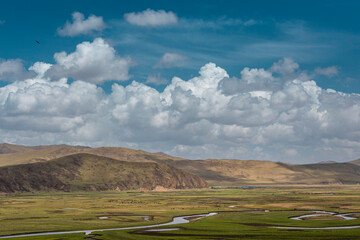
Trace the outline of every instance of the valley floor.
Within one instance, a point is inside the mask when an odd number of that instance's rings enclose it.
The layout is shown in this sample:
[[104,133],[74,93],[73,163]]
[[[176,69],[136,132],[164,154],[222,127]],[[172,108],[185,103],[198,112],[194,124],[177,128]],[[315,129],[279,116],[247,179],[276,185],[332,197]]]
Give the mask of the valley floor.
[[39,239],[173,239],[359,239],[360,233],[360,228],[331,230],[279,229],[274,227],[317,227],[360,226],[360,219],[344,220],[331,216],[323,216],[292,221],[291,217],[312,213],[313,209],[341,213],[352,213],[353,218],[360,217],[360,185],[334,185],[332,186],[268,186],[264,188],[244,189],[221,189],[187,190],[157,192],[151,191],[106,192],[44,193],[0,195],[0,236],[28,233],[56,231],[115,228],[132,226],[151,225],[170,221],[174,216],[178,216],[214,212],[219,214],[198,220],[194,219],[189,223],[169,226],[159,228],[164,229],[171,228],[173,231],[147,231],[147,229],[114,231],[94,232],[89,235],[82,233],[61,235],[15,238],[32,240]]

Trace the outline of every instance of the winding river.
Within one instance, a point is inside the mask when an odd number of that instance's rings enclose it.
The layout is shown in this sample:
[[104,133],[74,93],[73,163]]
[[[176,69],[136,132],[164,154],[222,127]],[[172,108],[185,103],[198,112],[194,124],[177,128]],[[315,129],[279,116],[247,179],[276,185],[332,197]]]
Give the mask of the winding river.
[[32,233],[15,235],[1,236],[0,239],[12,238],[23,237],[41,236],[48,235],[57,235],[64,234],[81,233],[85,233],[85,235],[88,235],[94,232],[108,231],[121,230],[142,229],[155,227],[166,226],[172,225],[179,224],[189,223],[191,221],[187,219],[196,217],[194,218],[200,219],[206,217],[212,216],[218,214],[215,212],[210,212],[212,213],[204,214],[191,215],[174,217],[171,222],[166,222],[168,223],[150,225],[140,226],[128,227],[114,228],[102,229],[84,230],[68,231],[54,232]]
[[[122,230],[143,229],[157,227],[168,226],[172,225],[188,223],[190,222],[189,218],[196,218],[196,220],[218,214],[217,212],[211,212],[207,214],[202,214],[190,215],[174,217],[171,222],[159,224],[140,226],[129,227],[113,228],[102,229],[84,230],[67,231],[51,232],[34,233],[13,235],[4,236],[0,236],[0,239],[37,236],[54,235],[80,233],[87,235],[96,232]],[[319,211],[314,211],[314,214],[308,214],[300,216],[289,218],[295,220],[303,220],[310,217],[314,217],[324,215],[331,215],[339,217],[345,220],[353,220],[358,218],[349,216],[349,215],[358,213],[352,213],[338,214],[333,212]],[[334,229],[332,230],[341,229],[349,229],[360,228],[359,224],[354,226],[350,226],[328,227],[299,227],[273,226],[270,228],[285,229],[313,230],[325,230]],[[168,229],[161,229],[147,230],[150,231],[165,231],[178,230],[178,228],[170,228]],[[264,211],[242,211],[245,212],[262,212]],[[146,217],[144,216],[138,216],[141,217]],[[266,212],[270,211],[265,211]]]
[[[342,218],[342,220],[353,220],[358,218],[354,217],[348,216],[354,214],[358,214],[358,212],[341,214],[336,213],[332,212],[322,211],[314,211],[314,214],[308,214],[300,216],[295,217],[291,217],[290,219],[295,220],[303,220],[307,218],[315,217],[319,216],[330,215]],[[332,230],[347,229],[351,229],[360,228],[360,226],[356,225],[354,226],[349,226],[329,227],[294,227],[278,226],[274,226],[271,228],[284,229],[292,229],[297,230],[295,229],[302,230]]]
[[351,229],[360,228],[360,226],[348,226],[332,227],[282,227],[278,226],[280,227],[273,227],[271,228],[284,229],[292,229],[297,230],[295,229],[302,230],[332,230],[347,229]]
[[326,215],[330,215],[341,218],[344,220],[354,220],[358,218],[354,217],[350,217],[349,215],[356,214],[358,213],[354,213],[356,212],[352,213],[338,214],[333,212],[321,211],[313,211],[316,213],[312,214],[309,214],[296,217],[293,217],[289,219],[296,220],[303,220],[307,218],[321,216]]

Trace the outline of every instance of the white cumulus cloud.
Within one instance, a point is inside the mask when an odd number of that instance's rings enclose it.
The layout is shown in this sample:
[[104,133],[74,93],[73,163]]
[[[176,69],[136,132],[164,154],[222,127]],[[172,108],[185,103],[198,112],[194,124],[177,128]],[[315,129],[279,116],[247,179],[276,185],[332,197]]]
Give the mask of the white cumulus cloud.
[[299,64],[294,61],[293,59],[285,57],[286,58],[284,58],[273,64],[270,70],[273,72],[283,74],[281,75],[286,75],[291,74],[299,68]]
[[165,53],[156,65],[154,65],[154,68],[167,68],[176,67],[184,65],[187,58],[187,57],[177,53]]
[[65,77],[70,77],[79,80],[95,83],[101,83],[110,80],[116,80],[120,81],[129,79],[128,70],[133,63],[130,58],[122,58],[117,55],[115,49],[101,38],[97,38],[92,42],[84,42],[77,45],[75,52],[67,54],[66,52],[55,53],[54,58],[56,63],[46,72],[46,76],[56,80]]
[[33,76],[33,74],[29,72],[27,72],[23,64],[22,60],[18,59],[14,59],[4,60],[0,59],[0,80],[9,81],[21,80],[27,77],[29,77]]
[[[175,77],[161,92],[147,85],[134,81],[126,87],[113,83],[111,93],[107,94],[91,80],[87,82],[78,80],[69,83],[64,79],[50,81],[44,72],[53,67],[44,63],[37,63],[30,68],[39,75],[22,81],[17,81],[0,88],[0,133],[2,141],[23,144],[44,144],[63,143],[96,146],[127,146],[152,151],[162,151],[175,155],[191,158],[219,158],[264,159],[291,162],[313,162],[325,160],[345,161],[358,158],[360,154],[360,95],[344,93],[320,88],[315,81],[302,77],[300,67],[294,62],[287,64],[283,60],[275,64],[279,64],[288,70],[268,68],[244,68],[239,78],[229,76],[226,71],[213,63],[208,63],[201,68],[198,76],[185,80]],[[276,82],[276,87],[271,86]]]
[[178,22],[178,18],[176,14],[171,11],[167,12],[163,10],[157,10],[157,11],[150,9],[148,9],[141,12],[136,12],[138,13],[133,12],[124,14],[124,16],[125,20],[131,24],[140,26],[144,26],[155,27],[169,25],[177,24]]
[[339,72],[337,67],[335,66],[330,66],[332,67],[322,68],[317,68],[315,69],[315,73],[320,75],[324,75],[328,77],[331,77],[337,75],[338,73]]
[[106,26],[104,22],[102,17],[94,16],[96,15],[90,15],[86,20],[83,14],[79,12],[74,12],[72,15],[73,22],[71,24],[68,20],[63,28],[58,28],[57,33],[62,36],[71,36],[71,37],[79,35],[86,35],[95,32],[99,32],[103,30]]
[[146,82],[147,83],[151,84],[160,85],[166,84],[168,83],[167,79],[163,78],[160,74],[156,74],[154,75],[148,75]]

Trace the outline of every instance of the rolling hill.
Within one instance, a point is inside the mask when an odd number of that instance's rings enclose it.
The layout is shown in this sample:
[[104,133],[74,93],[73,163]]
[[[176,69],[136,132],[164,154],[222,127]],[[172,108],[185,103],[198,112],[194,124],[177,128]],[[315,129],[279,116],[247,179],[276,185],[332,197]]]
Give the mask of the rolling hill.
[[2,167],[0,169],[0,192],[12,192],[23,191],[21,192],[58,190],[65,191],[90,190],[120,190],[143,189],[151,190],[154,189],[175,189],[198,188],[208,187],[207,182],[198,176],[174,168],[166,164],[147,162],[127,162],[85,153],[79,153],[44,162],[33,163]]
[[174,161],[168,160],[166,163],[175,167],[192,173],[201,176],[213,185],[223,184],[224,185],[249,184],[264,183],[262,184],[272,183],[289,182],[298,173],[285,167],[281,164],[275,162],[252,160],[239,160],[217,159],[208,159],[206,160],[192,160]]
[[321,163],[313,164],[295,165],[277,162],[250,160],[231,160],[209,159],[207,160],[200,160],[166,161],[166,163],[175,167],[197,175],[202,177],[213,185],[263,184],[351,184],[355,184],[360,183],[360,165],[356,165],[351,163]]
[[357,165],[360,165],[360,159],[355,160],[349,162],[349,163]]
[[51,146],[41,146],[33,147],[29,150],[24,146],[18,146],[18,149],[26,149],[26,151],[18,151],[14,153],[0,154],[0,166],[6,166],[39,162],[46,162],[56,158],[81,153],[86,153],[111,158],[117,160],[131,162],[164,163],[176,168],[200,176],[212,185],[231,185],[274,184],[355,184],[360,183],[360,160],[342,163],[332,162],[322,162],[315,164],[308,164],[298,165],[267,161],[249,160],[216,159],[196,160],[191,160],[173,157],[163,153],[151,153],[139,150],[135,150],[127,148],[109,147],[91,148],[75,147],[60,145],[55,145]]
[[[75,146],[75,147],[70,146],[66,145],[55,145],[41,146],[29,147],[18,145],[11,145],[13,149],[17,149],[10,153],[6,153],[0,154],[0,166],[6,166],[39,162],[43,162],[48,161],[53,159],[78,153],[86,153],[112,158],[117,160],[135,162],[162,162],[168,160],[182,160],[182,158],[173,157],[162,153],[151,153],[140,150],[136,150],[127,148],[115,147],[108,147],[92,148]],[[0,144],[0,145],[4,146],[4,144]]]
[[293,165],[283,164],[283,166],[290,170],[303,174],[299,176],[295,175],[292,180],[297,183],[312,184],[356,184],[360,183],[360,166],[353,164],[350,162],[338,163],[334,163],[330,162],[325,164],[323,163],[310,164],[298,165]]
[[62,148],[73,149],[85,149],[89,147],[81,146],[72,146],[63,144],[59,145],[54,145],[34,146],[29,146],[17,145],[5,143],[1,143],[0,146],[0,154],[5,154],[18,153],[27,152],[35,150],[50,149],[58,149]]

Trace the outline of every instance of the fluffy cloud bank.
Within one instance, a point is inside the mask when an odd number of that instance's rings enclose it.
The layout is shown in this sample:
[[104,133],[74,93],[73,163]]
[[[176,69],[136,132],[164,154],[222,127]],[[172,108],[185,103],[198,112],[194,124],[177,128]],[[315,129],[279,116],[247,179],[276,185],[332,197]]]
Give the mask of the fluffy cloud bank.
[[70,84],[64,78],[53,82],[41,76],[52,66],[40,62],[32,68],[38,73],[37,77],[13,83],[0,88],[0,134],[5,142],[33,144],[67,143],[71,144],[124,146],[154,151],[161,151],[180,156],[192,158],[204,158],[208,157],[227,158],[280,160],[286,162],[333,160],[343,161],[358,158],[360,154],[360,94],[347,94],[328,89],[323,89],[301,72],[298,64],[289,59],[283,59],[267,69],[244,68],[239,78],[229,76],[225,70],[212,63],[207,64],[201,68],[198,76],[186,81],[176,77],[162,92],[136,81],[127,86],[113,85],[111,94],[107,94],[92,82],[76,81]]
[[170,11],[168,12],[161,10],[156,11],[151,9],[148,9],[141,12],[137,12],[127,13],[124,16],[125,20],[131,24],[141,26],[145,26],[154,27],[161,26],[170,25],[178,23],[178,18],[176,14]]
[[64,36],[71,36],[71,37],[79,35],[86,35],[94,32],[98,32],[103,30],[106,26],[104,22],[102,17],[98,17],[94,15],[90,15],[86,20],[83,14],[79,12],[74,12],[72,15],[73,20],[73,24],[67,21],[64,27],[57,30],[58,34]]
[[47,76],[55,80],[65,77],[70,77],[79,80],[95,83],[101,83],[110,80],[116,80],[120,81],[129,79],[128,71],[133,61],[129,58],[122,58],[117,55],[115,49],[112,47],[101,38],[97,38],[92,42],[84,42],[77,45],[75,52],[68,54],[64,52],[55,53],[54,57],[56,64],[51,67],[46,73]]

